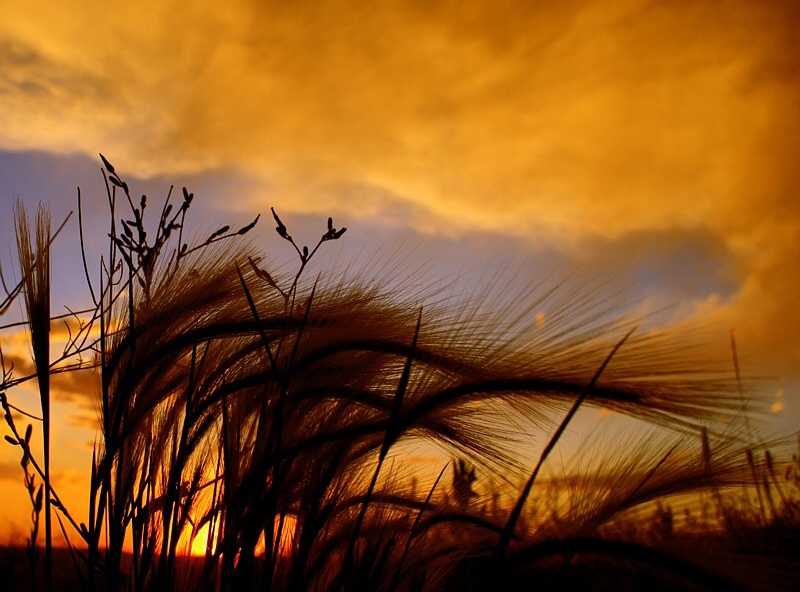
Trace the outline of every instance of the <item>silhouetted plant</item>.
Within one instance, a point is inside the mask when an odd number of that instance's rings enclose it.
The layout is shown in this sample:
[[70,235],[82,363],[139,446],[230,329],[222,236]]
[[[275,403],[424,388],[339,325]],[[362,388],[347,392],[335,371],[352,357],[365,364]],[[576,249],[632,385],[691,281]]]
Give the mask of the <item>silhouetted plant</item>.
[[36,487],[35,475],[29,471],[31,457],[30,448],[30,442],[32,434],[32,425],[28,424],[23,437],[19,438],[10,408],[7,402],[5,393],[0,393],[0,403],[4,412],[4,416],[7,424],[16,437],[5,436],[5,440],[13,446],[19,446],[22,451],[21,465],[24,476],[24,485],[30,499],[32,508],[31,515],[32,528],[29,536],[26,541],[26,549],[30,565],[31,577],[31,589],[36,590],[36,570],[39,554],[37,544],[37,540],[39,529],[39,521],[43,500],[43,483]]
[[[605,317],[585,298],[558,287],[528,305],[523,300],[494,317],[480,314],[481,300],[453,303],[432,292],[426,299],[368,278],[339,278],[329,269],[307,279],[309,264],[322,245],[345,234],[331,220],[313,248],[299,244],[273,208],[275,231],[298,255],[296,268],[279,274],[252,248],[233,240],[254,228],[259,218],[235,231],[226,224],[195,245],[184,243],[183,232],[194,195],[185,188],[175,209],[168,193],[154,230],[145,227],[146,196],[134,201],[129,186],[102,155],[110,213],[109,250],[100,260],[100,287],[93,285],[84,248],[82,261],[95,307],[85,312],[60,356],[35,375],[95,367],[99,376],[101,433],[92,455],[87,523],[76,523],[30,452],[30,429],[20,438],[3,392],[10,443],[20,445],[58,513],[83,543],[73,548],[79,580],[89,590],[276,590],[299,591],[529,589],[533,582],[545,589],[592,584],[595,573],[610,570],[631,587],[648,570],[661,570],[667,587],[679,581],[694,587],[732,585],[702,553],[687,559],[667,550],[666,541],[683,535],[679,519],[687,513],[666,508],[680,497],[709,491],[729,532],[743,532],[751,522],[734,519],[730,491],[748,488],[765,498],[757,525],[763,529],[790,513],[792,468],[725,435],[725,426],[741,409],[738,381],[719,377],[656,334],[634,334],[629,320]],[[603,407],[678,432],[670,442],[645,435],[624,454],[597,455],[594,466],[542,483],[541,471],[577,412],[585,406]],[[452,504],[438,486],[447,466],[420,498],[399,475],[402,444],[426,439],[453,458]],[[543,451],[534,467],[524,467],[514,441],[490,418],[513,416],[533,422],[544,436]],[[203,558],[183,559],[183,546],[202,535]],[[22,272],[40,262],[51,241],[43,236]],[[498,492],[499,475],[523,480],[520,490]],[[33,377],[14,377],[4,363],[2,392]],[[538,328],[532,311],[548,306],[553,324]],[[29,326],[40,334],[50,315],[29,312]],[[126,537],[132,542],[130,562],[123,553]],[[25,486],[36,502],[26,464]],[[82,245],[81,194],[77,195]]]
[[472,484],[476,481],[475,468],[466,461],[462,459],[457,459],[453,465],[452,488],[454,497],[458,505],[463,509],[468,509],[472,499],[478,494],[472,489]]

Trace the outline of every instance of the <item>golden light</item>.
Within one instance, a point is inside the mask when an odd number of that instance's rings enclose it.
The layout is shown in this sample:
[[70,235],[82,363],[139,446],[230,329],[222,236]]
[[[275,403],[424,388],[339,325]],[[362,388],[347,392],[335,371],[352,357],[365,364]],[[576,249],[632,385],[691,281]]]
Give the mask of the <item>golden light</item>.
[[[178,546],[179,550],[188,548],[190,556],[205,556],[210,544],[211,551],[215,552],[219,534],[218,530],[214,533],[211,541],[209,541],[209,524],[206,523],[192,535],[193,528],[190,526],[185,529]],[[297,522],[295,515],[284,514],[282,526],[280,516],[276,516],[274,524],[276,536],[280,528],[280,541],[278,547],[279,556],[285,557],[291,554]],[[260,556],[264,554],[266,546],[263,531],[256,547],[256,555]]]
[[[191,527],[183,531],[191,540],[189,554],[193,556],[205,556],[209,541],[209,531],[210,525],[207,523],[195,533],[194,538],[191,538]],[[211,545],[212,552],[215,549],[217,541],[217,532],[215,532]]]

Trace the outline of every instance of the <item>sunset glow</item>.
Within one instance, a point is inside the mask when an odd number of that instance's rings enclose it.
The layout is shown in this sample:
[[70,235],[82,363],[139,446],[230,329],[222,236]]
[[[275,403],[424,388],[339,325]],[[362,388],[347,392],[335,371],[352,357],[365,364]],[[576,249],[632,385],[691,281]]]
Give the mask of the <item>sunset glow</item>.
[[[24,551],[33,531],[44,555],[46,531],[57,550],[71,546],[111,555],[71,562],[107,578],[111,589],[158,581],[163,590],[178,576],[160,539],[169,539],[179,555],[214,556],[203,574],[220,592],[270,573],[269,586],[399,590],[417,577],[404,556],[391,569],[358,570],[358,561],[395,561],[401,551],[420,565],[451,543],[476,542],[485,527],[493,566],[538,540],[638,535],[660,553],[682,528],[694,534],[737,527],[753,542],[786,516],[800,517],[800,4],[796,0],[274,2],[252,0],[49,2],[44,0],[6,0],[0,10],[0,308],[1,402],[7,407],[0,446],[0,546]],[[265,545],[263,533],[274,519],[281,540]],[[46,570],[24,582],[55,589]],[[563,552],[565,570],[587,549]],[[240,537],[211,533],[222,521]],[[40,202],[53,220],[34,223]]]
[[[179,541],[179,547],[186,548],[186,542],[191,541],[190,554],[196,557],[202,557],[206,555],[209,542],[209,525],[207,524],[198,529],[192,538],[192,529],[188,527],[182,536],[183,545]],[[296,517],[289,515],[285,515],[281,525],[280,517],[276,517],[274,524],[275,532],[277,537],[279,525],[281,529],[280,543],[278,547],[278,554],[281,556],[287,556],[291,552],[296,525]],[[266,549],[263,532],[255,549],[258,555],[263,555]],[[219,533],[215,533],[210,546],[212,555],[216,550],[216,539]]]

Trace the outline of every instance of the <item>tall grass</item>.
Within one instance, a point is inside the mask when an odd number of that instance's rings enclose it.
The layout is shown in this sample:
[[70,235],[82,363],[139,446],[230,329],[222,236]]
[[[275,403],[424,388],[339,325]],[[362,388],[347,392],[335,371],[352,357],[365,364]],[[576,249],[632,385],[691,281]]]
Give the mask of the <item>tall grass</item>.
[[[562,286],[493,315],[483,312],[481,301],[452,301],[433,291],[425,295],[367,277],[344,277],[329,269],[309,278],[309,262],[323,245],[342,236],[331,220],[314,248],[299,245],[273,209],[276,231],[298,255],[297,269],[279,274],[242,238],[259,220],[235,231],[225,225],[195,246],[183,242],[185,220],[194,196],[185,187],[176,206],[167,196],[154,232],[145,226],[146,197],[136,200],[113,166],[103,158],[111,214],[109,251],[99,264],[101,283],[90,292],[96,305],[59,359],[78,360],[71,368],[95,366],[99,377],[100,436],[92,458],[87,522],[77,524],[50,484],[47,444],[42,478],[68,528],[79,586],[88,590],[381,590],[518,589],[536,582],[544,589],[590,582],[594,567],[607,561],[630,586],[648,569],[664,572],[664,582],[711,588],[735,584],[698,557],[688,559],[664,549],[664,540],[618,535],[620,526],[650,523],[636,516],[658,502],[711,490],[719,500],[733,488],[776,489],[780,480],[770,456],[745,462],[745,444],[725,433],[741,408],[737,385],[656,334],[636,334],[629,319],[610,319],[583,294]],[[563,482],[546,516],[537,476],[576,412],[584,406],[603,407],[673,432],[675,440],[641,439],[634,454],[613,455]],[[20,243],[20,261],[25,285],[44,415],[49,354],[45,351],[49,313],[39,310],[46,279],[28,271],[47,259]],[[439,485],[444,469],[421,497],[402,476],[403,447],[425,441],[454,459],[452,497]],[[512,503],[485,507],[476,475],[515,479],[530,475]],[[537,466],[525,467],[519,439],[504,424],[522,420],[537,426],[546,445]],[[205,555],[191,561],[182,556],[187,539],[201,536]],[[533,312],[546,305],[552,313],[547,328],[537,327]],[[701,429],[706,427],[703,454],[689,446]],[[46,219],[42,219],[37,253],[47,250]],[[6,407],[14,442],[28,451]],[[4,371],[4,390],[20,382]],[[671,514],[661,505],[662,524],[673,524]],[[782,507],[790,508],[790,497],[781,488]],[[79,356],[96,351],[93,362]]]
[[[29,321],[30,333],[41,405],[44,467],[44,483],[50,483],[50,324],[50,214],[42,205],[37,212],[35,229],[36,249],[32,244],[26,209],[18,201],[16,214],[17,230],[17,248],[21,272],[26,315]],[[50,495],[44,495],[45,536],[45,574],[47,590],[53,590],[52,539],[51,512]]]

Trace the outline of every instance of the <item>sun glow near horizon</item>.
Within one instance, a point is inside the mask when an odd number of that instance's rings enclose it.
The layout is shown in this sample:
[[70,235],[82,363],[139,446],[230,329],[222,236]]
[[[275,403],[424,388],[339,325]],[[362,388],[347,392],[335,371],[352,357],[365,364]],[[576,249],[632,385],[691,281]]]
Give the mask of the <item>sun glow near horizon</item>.
[[[206,523],[198,529],[196,533],[190,524],[184,529],[178,543],[178,549],[183,549],[180,554],[187,554],[194,557],[204,557],[209,552],[213,555],[217,549],[219,533],[218,528],[210,539],[210,524]],[[280,541],[277,547],[278,556],[285,557],[292,553],[297,522],[296,516],[289,514],[275,517],[274,526],[276,537],[280,528]],[[255,550],[256,556],[263,556],[266,549],[264,532],[262,532]]]

